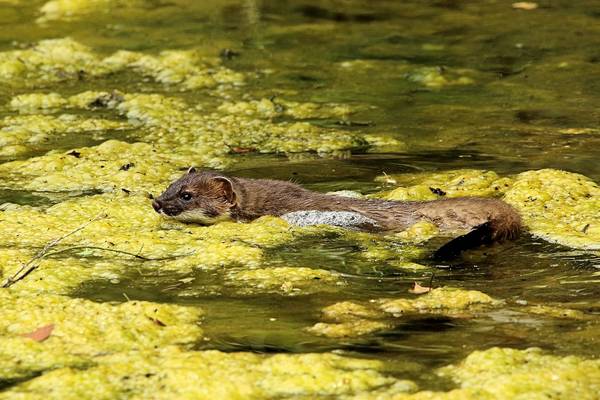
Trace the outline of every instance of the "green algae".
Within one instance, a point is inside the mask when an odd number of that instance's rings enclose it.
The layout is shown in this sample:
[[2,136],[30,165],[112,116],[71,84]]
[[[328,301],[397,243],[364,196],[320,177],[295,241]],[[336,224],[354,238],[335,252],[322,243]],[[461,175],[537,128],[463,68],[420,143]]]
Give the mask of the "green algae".
[[443,376],[449,376],[461,385],[461,389],[472,395],[479,395],[491,398],[570,398],[595,399],[600,388],[600,363],[596,360],[587,360],[573,356],[561,357],[544,354],[541,350],[535,348],[524,350],[493,348],[486,351],[475,352],[468,356],[461,364],[440,369],[439,373]]
[[416,68],[412,65],[407,63],[396,63],[392,64],[384,61],[359,59],[340,62],[338,66],[340,72],[348,74],[367,74],[386,69],[403,76],[409,82],[418,84],[431,89],[440,89],[445,87],[471,85],[475,84],[477,80],[481,78],[483,74],[471,69],[463,68],[457,69],[444,66],[432,67],[422,67]]
[[401,232],[394,234],[394,237],[402,240],[407,243],[417,244],[420,243],[425,242],[439,234],[439,230],[436,225],[428,221],[419,221],[412,225],[408,228]]
[[390,200],[435,200],[441,196],[431,189],[438,189],[442,191],[444,196],[451,197],[474,196],[498,196],[504,193],[511,185],[511,179],[502,178],[492,171],[465,169],[463,170],[454,170],[429,173],[406,174],[400,175],[396,174],[377,176],[376,181],[389,185],[401,186],[384,194],[383,198]]
[[[2,349],[0,360],[2,375],[0,379],[7,380],[31,376],[41,371],[65,367],[78,367],[94,365],[93,358],[99,355],[133,350],[138,351],[167,345],[190,344],[202,338],[202,330],[198,324],[203,311],[199,308],[136,301],[116,305],[94,303],[90,301],[46,294],[26,294],[5,289],[1,293],[3,308],[3,317],[0,327],[0,345]],[[50,324],[54,327],[47,339],[38,341],[22,336]]]
[[535,314],[543,315],[558,318],[579,319],[584,320],[590,317],[580,310],[571,309],[569,308],[537,304],[539,305],[534,305],[528,308],[527,312]]
[[596,183],[582,175],[568,172],[547,169],[538,171],[530,171],[517,175],[514,184],[504,197],[505,201],[514,206],[520,211],[525,224],[531,233],[546,240],[576,248],[600,250],[600,189]]
[[303,295],[320,292],[335,290],[337,286],[344,286],[345,282],[340,278],[339,274],[320,269],[301,267],[275,267],[271,268],[252,269],[239,271],[232,271],[227,274],[227,278],[230,282],[229,284],[239,288],[238,293],[247,293],[251,294],[262,293],[279,293],[291,296]]
[[389,319],[419,314],[441,314],[449,316],[453,315],[473,313],[498,306],[502,303],[479,291],[458,289],[458,288],[443,287],[432,289],[425,294],[414,298],[386,299],[373,299],[366,303],[361,304],[347,301],[334,304],[323,309],[322,316],[328,323],[319,322],[306,330],[317,335],[333,337],[359,336],[392,327],[394,323]]
[[155,145],[144,143],[129,143],[113,140],[109,140],[96,147],[77,148],[74,152],[56,151],[43,156],[36,157],[26,160],[0,164],[0,174],[4,175],[3,184],[11,188],[39,191],[67,191],[96,190],[112,192],[124,189],[137,192],[152,191],[161,191],[165,181],[176,179],[178,170],[190,165],[200,157],[178,154],[164,155],[160,153]]
[[[365,367],[375,378],[355,391],[343,389],[366,377],[324,353],[305,360],[311,368],[327,359],[336,365],[325,372],[348,379],[318,386],[294,356],[285,355],[256,374],[249,371],[269,357],[250,353],[188,352],[161,342],[156,350],[87,355],[47,350],[55,336],[40,343],[14,335],[3,339],[12,377],[3,382],[2,398],[74,397],[193,398],[337,397],[342,398],[596,398],[597,363],[582,357],[562,357],[558,353],[597,356],[596,251],[594,181],[598,181],[596,112],[597,23],[586,2],[567,8],[544,4],[534,12],[516,11],[506,4],[392,2],[374,7],[352,1],[342,7],[329,1],[312,4],[237,2],[62,0],[32,3],[4,0],[0,15],[5,22],[0,67],[2,129],[1,161],[41,155],[31,163],[10,163],[0,174],[1,197],[14,204],[0,205],[1,227],[0,267],[3,281],[47,244],[107,209],[111,214],[55,248],[59,253],[44,258],[32,274],[12,287],[18,296],[37,295],[36,304],[52,293],[123,301],[124,295],[168,302],[199,302],[210,320],[223,318],[230,330],[246,338],[239,348],[280,352],[349,348],[361,356],[385,361]],[[384,185],[397,199],[422,200],[465,195],[503,197],[521,211],[527,232],[519,241],[475,251],[449,266],[433,265],[423,248],[438,234],[421,222],[396,236],[356,235],[322,227],[311,230],[294,229],[275,217],[248,224],[222,224],[210,229],[157,219],[144,195],[159,192],[188,165],[234,169],[250,176],[292,178],[325,190],[348,188],[373,193],[372,176],[385,172],[399,180]],[[452,324],[436,320],[429,326],[386,314],[365,299],[402,300],[411,281],[429,282],[477,290],[507,302],[478,314],[454,312]],[[350,301],[349,316],[323,320],[334,340],[299,331],[315,321],[322,306]],[[411,360],[438,366],[463,357],[432,378],[386,371]],[[177,299],[185,290],[162,292],[173,279],[195,282],[193,295]],[[553,349],[554,355],[503,348],[468,353],[491,345]],[[217,297],[241,298],[242,308],[210,308]],[[218,328],[201,342],[220,348],[227,329]],[[41,189],[50,201],[32,201],[24,196]],[[304,380],[292,388],[279,370]],[[202,292],[207,275],[216,280],[214,291]],[[555,168],[585,174],[577,184],[574,175],[541,168]],[[279,321],[262,327],[261,311]],[[20,367],[10,363],[21,355],[31,358]],[[322,282],[309,284],[314,271],[324,274]],[[88,191],[111,194],[88,199]],[[537,305],[520,307],[515,297]],[[96,143],[115,138],[99,151]],[[295,248],[306,247],[294,263]],[[413,313],[427,318],[445,313]],[[409,169],[429,172],[396,175]],[[273,169],[260,168],[261,158]]]
[[[45,94],[35,93],[13,97],[9,106],[22,113],[31,113],[37,110],[50,111],[58,105],[67,108],[100,111],[112,110],[118,120],[113,121],[64,115],[57,117],[33,114],[25,117],[7,117],[3,122],[7,145],[18,146],[19,152],[25,152],[33,144],[42,139],[56,138],[77,131],[101,131],[127,129],[132,131],[124,138],[153,143],[154,152],[167,157],[174,152],[199,166],[222,168],[235,160],[232,156],[239,152],[281,153],[314,152],[325,154],[368,146],[367,142],[355,134],[338,130],[321,128],[304,122],[288,122],[274,123],[254,118],[243,113],[229,113],[225,110],[220,112],[206,113],[199,106],[196,110],[180,98],[154,94],[126,94],[118,92],[87,91],[68,97],[62,97],[55,93]],[[335,107],[323,106],[326,110],[332,109],[335,113]],[[8,155],[18,154],[16,150],[12,150]],[[296,103],[297,109],[306,105]],[[10,171],[10,165],[2,167]]]
[[194,50],[186,51],[164,51],[157,55],[151,55],[123,50],[106,57],[86,46],[70,38],[44,39],[30,48],[7,51],[0,53],[0,83],[18,87],[36,87],[64,81],[79,80],[83,78],[97,78],[107,75],[131,70],[139,75],[141,79],[147,76],[164,85],[176,85],[185,90],[204,88],[214,88],[225,85],[229,86],[243,84],[244,78],[242,74],[221,66],[218,58],[208,58]]
[[414,299],[403,299],[381,300],[378,305],[383,311],[396,315],[400,315],[408,313],[433,313],[440,312],[449,314],[472,310],[476,310],[481,307],[497,306],[500,302],[492,298],[488,295],[479,291],[450,288],[434,288],[424,295]]
[[75,115],[63,114],[57,117],[46,115],[35,115],[8,117],[0,120],[0,156],[18,156],[26,153],[37,147],[48,146],[55,140],[72,135],[86,135],[89,139],[98,139],[99,135],[107,131],[123,130],[130,128],[129,124],[104,119],[84,118]]
[[238,114],[250,116],[258,116],[264,118],[274,118],[280,116],[287,116],[298,119],[325,118],[344,118],[357,111],[347,105],[337,104],[319,104],[310,102],[300,103],[276,98],[268,99],[264,98],[259,100],[243,101],[234,103],[230,102],[225,102],[218,107],[218,110],[230,114]]
[[470,85],[475,83],[475,80],[468,75],[475,75],[475,71],[465,69],[461,69],[454,71],[450,71],[446,68],[425,67],[407,73],[406,76],[409,81],[415,82],[431,88],[438,88],[455,85]]
[[[197,269],[207,270],[240,266],[256,269],[228,271],[228,283],[240,294],[277,293],[292,295],[338,290],[345,285],[338,273],[303,267],[256,268],[267,261],[265,250],[283,246],[303,238],[329,236],[333,235],[366,247],[368,257],[382,259],[381,250],[375,250],[383,245],[373,235],[347,232],[339,228],[321,227],[292,227],[278,217],[263,217],[251,223],[226,222],[207,227],[166,221],[149,206],[150,200],[141,195],[121,193],[81,197],[67,200],[45,209],[26,206],[14,206],[0,213],[0,234],[5,237],[4,248],[0,250],[1,270],[4,281],[34,257],[37,250],[62,237],[58,247],[49,250],[49,256],[36,261],[37,269],[26,279],[16,283],[15,287],[26,291],[57,293],[69,293],[86,281],[97,279],[118,280],[120,275],[131,269],[150,271],[157,269],[187,273]],[[388,249],[384,258],[400,262],[410,260],[411,248],[405,245],[404,252]],[[86,228],[67,237],[63,237],[82,226]],[[32,233],[31,226],[36,226],[36,234]],[[399,246],[392,241],[387,245]]]
[[130,398],[226,398],[230,399],[320,397],[363,394],[370,390],[391,385],[396,380],[382,374],[383,364],[376,361],[349,358],[331,354],[278,355],[268,356],[246,353],[226,353],[215,351],[191,352],[172,347],[166,347],[158,350],[149,350],[96,357],[95,366],[81,370],[65,368],[55,370],[0,394],[0,398],[51,398],[72,399],[90,396],[105,399],[126,396]]
[[459,364],[446,366],[436,370],[439,376],[451,378],[458,384],[459,388],[444,392],[438,391],[419,391],[415,393],[389,393],[386,387],[378,393],[359,395],[352,398],[361,399],[431,400],[470,399],[537,399],[558,398],[563,399],[576,397],[591,400],[597,398],[600,365],[597,360],[592,360],[571,356],[564,357],[547,355],[538,348],[530,348],[523,350],[496,347],[481,351],[473,352]]

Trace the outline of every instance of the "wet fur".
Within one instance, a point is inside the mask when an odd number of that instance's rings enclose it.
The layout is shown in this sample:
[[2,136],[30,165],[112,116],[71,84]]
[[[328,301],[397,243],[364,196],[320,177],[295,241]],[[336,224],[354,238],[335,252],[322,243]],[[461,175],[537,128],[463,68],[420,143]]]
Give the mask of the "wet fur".
[[[452,232],[479,229],[480,243],[487,243],[515,238],[521,230],[521,220],[516,211],[509,205],[498,199],[467,197],[418,202],[402,202],[373,199],[357,199],[313,192],[291,182],[261,179],[249,179],[225,176],[215,172],[191,170],[169,186],[166,191],[155,200],[155,209],[164,214],[183,221],[210,224],[225,219],[231,219],[239,221],[250,221],[265,215],[280,216],[290,212],[311,210],[322,211],[347,211],[356,212],[377,221],[378,230],[387,231],[401,231],[421,220],[431,221],[443,231]],[[181,197],[182,193],[189,193],[193,195],[191,201],[184,201]]]

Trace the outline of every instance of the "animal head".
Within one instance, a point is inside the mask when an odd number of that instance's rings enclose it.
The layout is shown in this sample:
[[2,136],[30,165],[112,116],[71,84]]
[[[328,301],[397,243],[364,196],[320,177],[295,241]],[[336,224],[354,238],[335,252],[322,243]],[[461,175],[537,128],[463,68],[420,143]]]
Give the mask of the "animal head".
[[173,183],[158,197],[152,203],[153,208],[160,214],[181,221],[209,225],[224,220],[230,219],[231,211],[237,204],[237,196],[234,190],[234,183],[232,179],[218,173],[209,171],[198,171],[192,167],[187,173]]

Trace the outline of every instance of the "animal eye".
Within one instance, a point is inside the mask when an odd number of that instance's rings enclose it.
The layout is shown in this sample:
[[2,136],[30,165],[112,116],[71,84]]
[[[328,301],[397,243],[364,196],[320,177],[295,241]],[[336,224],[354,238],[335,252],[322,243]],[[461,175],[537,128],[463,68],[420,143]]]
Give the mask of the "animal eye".
[[180,198],[185,201],[190,201],[192,198],[193,197],[191,193],[187,192],[184,192],[180,194]]

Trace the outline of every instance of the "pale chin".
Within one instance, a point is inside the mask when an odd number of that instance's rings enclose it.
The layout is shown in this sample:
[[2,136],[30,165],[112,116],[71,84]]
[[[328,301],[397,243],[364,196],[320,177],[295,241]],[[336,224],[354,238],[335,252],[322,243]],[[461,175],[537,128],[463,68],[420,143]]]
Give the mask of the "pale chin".
[[178,221],[188,223],[193,223],[205,225],[211,225],[222,221],[226,221],[231,219],[230,214],[226,213],[215,217],[209,217],[203,212],[199,210],[188,210],[174,216],[169,216],[162,214],[165,217],[177,220]]

